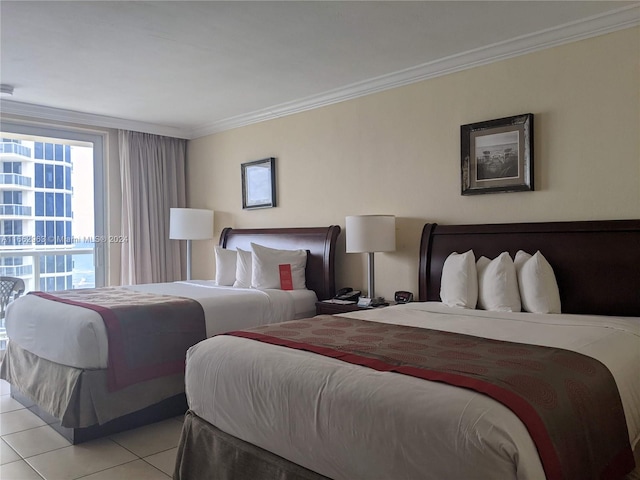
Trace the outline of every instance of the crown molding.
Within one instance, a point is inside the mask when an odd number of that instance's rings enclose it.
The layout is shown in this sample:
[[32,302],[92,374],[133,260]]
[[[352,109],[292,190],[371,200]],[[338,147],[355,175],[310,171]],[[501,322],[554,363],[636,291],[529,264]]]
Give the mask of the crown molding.
[[640,25],[640,2],[591,17],[454,55],[420,65],[352,84],[315,95],[237,116],[205,124],[192,129],[187,129],[94,114],[5,100],[0,100],[0,113],[9,114],[97,127],[131,130],[179,138],[192,139],[321,107],[464,70],[576,41],[585,39]]
[[595,16],[486,46],[364,81],[294,101],[203,125],[190,131],[190,138],[195,138],[321,107],[448,74],[553,47],[640,25],[640,2],[633,5],[614,10]]
[[186,139],[190,138],[189,132],[179,128],[150,123],[107,116],[80,112],[70,110],[12,101],[11,100],[0,100],[0,113],[3,115],[8,114],[58,122],[70,123],[79,125],[137,131],[159,135]]

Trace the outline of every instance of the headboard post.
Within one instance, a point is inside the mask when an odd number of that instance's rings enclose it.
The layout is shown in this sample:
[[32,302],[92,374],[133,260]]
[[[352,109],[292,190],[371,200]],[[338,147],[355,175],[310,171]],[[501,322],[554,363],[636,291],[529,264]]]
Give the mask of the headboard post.
[[221,234],[219,244],[223,248],[251,250],[251,242],[272,248],[290,250],[301,249],[307,250],[306,284],[308,289],[314,290],[319,300],[331,298],[335,295],[335,255],[337,239],[342,229],[337,224],[326,227],[269,228],[259,229],[242,229],[224,228]]
[[492,259],[506,250],[513,258],[519,249],[532,254],[539,250],[553,267],[560,291],[563,313],[628,316],[640,316],[640,220],[607,220],[601,221],[554,222],[472,225],[447,225],[425,224],[421,241],[419,281],[419,300],[424,301],[440,301],[439,291],[443,264],[447,256],[454,251],[461,253],[472,249],[476,257],[485,256]]

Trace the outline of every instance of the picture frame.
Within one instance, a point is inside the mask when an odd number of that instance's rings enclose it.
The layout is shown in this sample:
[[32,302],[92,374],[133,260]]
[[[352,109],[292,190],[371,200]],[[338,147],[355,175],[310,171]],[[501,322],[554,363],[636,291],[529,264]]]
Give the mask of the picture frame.
[[519,115],[464,125],[461,126],[461,195],[467,195],[507,192],[534,191],[534,114],[528,113]]
[[270,208],[276,206],[276,179],[275,158],[271,157],[263,159],[244,163],[241,164],[242,192],[242,209],[253,209]]

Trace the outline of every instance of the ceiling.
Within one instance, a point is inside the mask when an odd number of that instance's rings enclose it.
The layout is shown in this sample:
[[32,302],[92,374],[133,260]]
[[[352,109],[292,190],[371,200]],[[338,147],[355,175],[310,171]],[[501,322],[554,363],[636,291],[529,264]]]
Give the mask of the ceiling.
[[15,87],[13,97],[2,96],[2,112],[191,138],[332,103],[564,43],[640,24],[640,3],[608,1],[378,1],[315,1],[255,2],[233,1],[0,1],[0,83]]

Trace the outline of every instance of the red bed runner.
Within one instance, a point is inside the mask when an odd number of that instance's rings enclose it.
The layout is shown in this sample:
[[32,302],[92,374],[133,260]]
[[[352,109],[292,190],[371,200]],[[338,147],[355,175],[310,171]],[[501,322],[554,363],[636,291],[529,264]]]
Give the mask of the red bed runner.
[[100,314],[106,327],[108,338],[108,390],[114,391],[139,382],[163,376],[184,372],[186,351],[189,347],[206,338],[204,315],[202,307],[197,301],[186,298],[135,291],[121,287],[105,287],[101,288],[58,291],[54,293],[30,292],[42,298],[90,309]]
[[607,368],[600,362],[588,356],[562,349],[494,340],[454,333],[366,321],[343,317],[319,316],[312,319],[274,324],[227,333],[231,335],[316,353],[382,371],[390,371],[470,389],[485,394],[507,406],[523,421],[536,445],[547,479],[619,479],[634,468],[634,462],[623,409],[615,381]]

